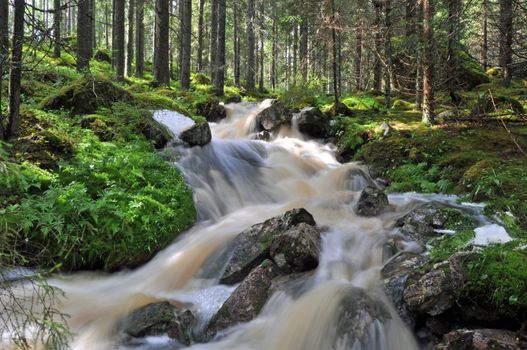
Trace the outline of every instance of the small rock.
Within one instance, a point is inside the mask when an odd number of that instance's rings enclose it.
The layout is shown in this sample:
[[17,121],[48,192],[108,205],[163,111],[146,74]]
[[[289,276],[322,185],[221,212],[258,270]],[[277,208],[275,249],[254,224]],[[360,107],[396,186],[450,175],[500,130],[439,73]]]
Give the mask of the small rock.
[[451,332],[445,335],[442,342],[434,347],[434,350],[516,350],[525,349],[518,338],[514,332],[496,329],[460,329]]
[[274,239],[270,249],[270,256],[283,273],[302,272],[314,269],[318,266],[320,250],[320,232],[312,226],[304,223],[301,223],[296,226],[279,235]]
[[275,217],[268,220],[263,223],[257,224],[239,234],[232,242],[226,251],[230,256],[223,275],[220,280],[220,283],[227,284],[236,284],[243,280],[246,275],[254,268],[270,257],[270,249],[273,242],[274,238],[297,225],[304,223],[312,226],[316,226],[313,216],[304,209],[294,209],[280,216]]
[[327,137],[330,130],[330,119],[320,111],[320,109],[312,107],[306,107],[300,111],[300,113],[296,114],[293,119],[294,123],[296,123],[298,130],[302,133],[315,138],[322,138]]
[[254,137],[252,137],[256,140],[264,141],[268,141],[271,139],[271,135],[267,130],[266,132],[265,130],[258,133],[254,134]]
[[196,113],[206,118],[208,122],[218,122],[222,120],[227,117],[226,111],[224,106],[215,100],[205,102],[201,103],[196,106]]
[[386,137],[392,134],[393,133],[393,129],[392,128],[388,123],[384,122],[383,122],[380,127],[383,133],[383,136]]
[[211,130],[207,122],[203,122],[201,123],[197,123],[185,130],[180,134],[180,138],[191,146],[203,146],[211,142],[212,138]]
[[242,102],[242,99],[240,95],[234,95],[227,97],[227,99],[225,101],[226,104],[234,103],[238,103]]
[[209,340],[220,331],[228,328],[238,323],[247,322],[257,317],[269,297],[269,290],[272,283],[272,279],[279,275],[279,271],[275,264],[269,260],[265,260],[262,264],[255,268],[250,273],[235,290],[212,319],[209,324],[206,333]]
[[288,124],[291,122],[292,116],[291,112],[278,100],[267,100],[263,102],[269,105],[269,106],[261,111],[256,117],[257,123],[262,130],[272,131],[280,126],[284,124]]
[[370,217],[379,215],[389,204],[387,194],[386,196],[385,192],[374,187],[369,186],[363,190],[359,199],[357,207],[357,214],[364,216]]

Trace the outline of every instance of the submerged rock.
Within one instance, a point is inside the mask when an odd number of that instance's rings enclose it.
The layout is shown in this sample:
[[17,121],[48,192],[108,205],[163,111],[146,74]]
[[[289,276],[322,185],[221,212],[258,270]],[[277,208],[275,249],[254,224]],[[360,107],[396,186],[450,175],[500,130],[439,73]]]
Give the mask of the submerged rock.
[[210,101],[199,103],[196,107],[196,113],[206,118],[208,122],[218,122],[226,118],[227,116],[226,112],[225,107],[216,100],[210,100]]
[[286,231],[278,236],[274,239],[270,248],[270,256],[283,273],[302,272],[314,269],[318,266],[320,250],[320,233],[317,229],[310,225],[305,223],[301,223],[296,226]]
[[183,344],[190,345],[192,338],[192,329],[195,323],[195,317],[190,310],[186,310],[178,311],[176,307],[168,302],[160,302],[147,305],[131,313],[124,321],[124,332],[133,337],[157,336],[167,334],[170,338],[174,339]]
[[269,297],[269,290],[271,286],[273,278],[279,275],[279,268],[270,260],[265,260],[264,262],[250,272],[250,273],[235,290],[211,320],[206,331],[208,340],[220,331],[228,328],[238,323],[247,322],[257,317]]
[[300,113],[296,114],[293,119],[296,123],[300,132],[309,136],[316,138],[322,138],[327,137],[331,127],[330,124],[330,119],[320,111],[320,109],[312,107],[306,107],[300,111]]
[[274,238],[297,225],[304,223],[308,225],[315,226],[316,224],[312,215],[304,209],[294,209],[282,215],[270,219],[262,223],[255,225],[239,234],[232,242],[227,250],[231,256],[219,283],[232,284],[238,283],[244,279],[252,269],[270,257],[270,249],[273,242]]
[[507,330],[491,329],[458,329],[445,335],[442,342],[434,347],[434,350],[516,350],[525,349],[527,344],[521,344],[519,339],[515,333]]
[[257,125],[263,130],[272,131],[280,126],[284,124],[288,124],[291,122],[292,116],[291,112],[278,100],[271,100],[269,106],[261,111],[256,117]]
[[180,135],[181,140],[188,143],[191,146],[203,146],[211,142],[212,138],[211,130],[207,122],[203,122],[201,123],[197,123],[183,131]]
[[370,186],[365,188],[362,192],[358,202],[357,209],[357,214],[368,217],[375,216],[379,215],[389,204],[387,194],[386,196],[385,192],[375,187]]

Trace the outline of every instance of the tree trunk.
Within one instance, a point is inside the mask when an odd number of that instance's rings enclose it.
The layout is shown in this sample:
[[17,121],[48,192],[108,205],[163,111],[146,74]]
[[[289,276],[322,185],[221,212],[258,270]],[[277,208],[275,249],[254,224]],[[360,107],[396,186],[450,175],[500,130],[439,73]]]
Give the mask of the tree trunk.
[[[461,8],[460,0],[448,0],[448,26],[447,57],[447,65],[452,72],[459,72],[459,67],[458,50],[460,26],[460,6]],[[449,90],[451,94],[454,94],[458,83],[456,74],[452,74],[449,80]]]
[[218,37],[218,9],[219,3],[218,5],[219,0],[211,0],[211,28],[210,51],[210,69],[211,79],[214,83],[217,69],[216,65],[217,59]]
[[488,9],[488,0],[483,0],[482,9],[482,28],[481,55],[480,60],[484,71],[487,71],[488,67],[488,18],[489,14]]
[[14,0],[14,23],[12,45],[12,49],[11,64],[9,82],[9,94],[8,115],[9,113],[8,137],[15,137],[19,136],[20,130],[20,99],[21,89],[22,67],[22,53],[24,37],[24,26],[25,4],[25,0]]
[[423,25],[422,32],[424,49],[422,61],[423,85],[422,116],[422,122],[426,124],[434,124],[434,61],[433,46],[434,37],[432,24],[433,14],[433,8],[431,5],[431,0],[421,0],[423,19]]
[[247,3],[247,56],[246,79],[246,89],[249,91],[255,91],[255,41],[254,27],[255,9],[255,5],[254,0],[248,0]]
[[277,90],[276,89],[277,73],[277,66],[278,54],[277,43],[278,27],[276,17],[277,16],[276,9],[276,5],[273,1],[273,34],[272,51],[271,74],[271,83],[273,91]]
[[61,55],[61,25],[62,15],[61,0],[54,0],[54,7],[53,24],[54,54],[54,58],[59,58]]
[[128,31],[127,54],[127,63],[126,68],[127,76],[132,76],[133,65],[134,53],[134,32],[135,4],[136,0],[129,0],[128,23]]
[[218,96],[224,96],[224,90],[225,76],[226,56],[225,50],[226,42],[226,0],[217,0],[218,18],[217,38],[216,59],[216,73],[214,78],[215,92]]
[[236,86],[240,86],[240,39],[239,20],[238,7],[235,1],[233,7],[233,11],[234,33],[234,82]]
[[363,27],[364,23],[361,17],[357,25],[356,32],[356,41],[355,46],[356,50],[354,66],[354,74],[355,86],[357,91],[362,91],[362,69],[361,71],[362,65],[362,49],[363,45],[362,41],[363,33]]
[[265,17],[264,10],[264,0],[260,0],[259,14],[260,26],[260,58],[259,69],[260,73],[259,82],[259,92],[264,92],[264,49],[265,51],[264,44],[265,22],[264,15]]
[[191,0],[181,0],[180,3],[181,8],[180,9],[181,13],[180,26],[181,46],[180,51],[180,85],[183,90],[187,90],[190,89],[190,80],[191,58],[192,16],[192,4]]
[[93,23],[92,20],[92,8],[90,0],[78,0],[77,21],[77,70],[80,72],[85,72],[90,70],[90,60],[93,54],[92,36],[92,32],[91,28]]
[[90,0],[91,10],[91,39],[92,49],[95,50],[97,49],[96,34],[96,0]]
[[198,28],[198,38],[197,61],[198,71],[201,72],[203,71],[203,51],[204,29],[204,14],[205,0],[199,0],[199,5]]
[[295,22],[293,30],[293,86],[296,86],[297,81],[298,69],[298,26]]
[[[8,42],[9,38],[8,27],[9,8],[9,4],[8,0],[0,0],[0,106],[1,106],[3,87],[3,76],[8,60],[8,49],[9,45]],[[4,134],[3,115],[2,110],[0,107],[0,140],[4,138]]]
[[170,82],[169,53],[169,0],[156,0],[155,11],[156,24],[155,27],[155,42],[154,79],[158,84],[168,86]]
[[500,65],[502,69],[503,82],[503,86],[508,87],[510,86],[512,78],[512,57],[513,27],[513,0],[500,0]]
[[338,77],[338,69],[339,71],[338,62],[339,58],[337,48],[337,34],[336,25],[337,27],[336,19],[336,15],[335,0],[331,0],[332,22],[332,31],[333,65],[333,86],[335,102],[335,111],[337,110],[339,102]]
[[145,36],[144,13],[144,0],[136,0],[136,34],[135,32],[136,59],[135,76],[142,78],[144,73],[144,46]]
[[307,19],[303,19],[300,25],[300,46],[299,50],[301,75],[302,75],[303,83],[306,84],[308,80],[308,69],[309,63],[308,52],[309,30]]
[[116,45],[115,49],[116,59],[116,75],[117,81],[124,81],[125,67],[125,0],[115,0],[115,21],[114,25]]
[[392,73],[392,37],[392,28],[391,13],[392,9],[391,0],[385,0],[385,31],[386,33],[384,54],[386,63],[384,80],[385,96],[385,107],[389,108],[391,104]]
[[380,92],[382,83],[382,64],[380,56],[382,50],[381,21],[382,3],[378,0],[373,0],[374,10],[375,20],[374,18],[375,28],[375,61],[373,71],[374,69],[374,90]]

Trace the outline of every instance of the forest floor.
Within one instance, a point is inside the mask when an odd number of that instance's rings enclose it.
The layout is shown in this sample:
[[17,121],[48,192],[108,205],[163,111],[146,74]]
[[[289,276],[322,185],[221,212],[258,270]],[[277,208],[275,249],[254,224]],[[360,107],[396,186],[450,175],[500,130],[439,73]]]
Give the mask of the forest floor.
[[[196,112],[201,102],[237,100],[241,94],[245,100],[261,99],[269,95],[248,96],[235,87],[227,86],[225,97],[220,100],[214,97],[209,79],[201,74],[194,75],[190,92],[181,91],[175,82],[170,89],[152,87],[148,69],[143,79],[127,78],[124,84],[115,84],[109,61],[91,60],[92,76],[84,77],[76,72],[74,58],[65,52],[60,60],[51,58],[41,51],[27,49],[27,55],[35,55],[41,63],[23,74],[22,136],[0,145],[0,263],[5,264],[59,268],[64,271],[83,269],[100,269],[110,271],[142,264],[194,223],[196,216],[191,193],[178,170],[166,162],[154,148],[163,146],[162,130],[156,130],[151,121],[151,109],[167,109],[179,111],[197,120],[203,119]],[[421,116],[411,101],[396,97],[389,108],[384,107],[384,97],[365,93],[347,96],[341,100],[352,110],[352,116],[337,116],[332,132],[342,159],[366,161],[374,176],[390,179],[389,191],[457,194],[464,201],[486,202],[486,215],[503,225],[517,241],[498,247],[487,247],[471,283],[477,293],[486,293],[497,308],[527,308],[527,276],[524,270],[517,268],[527,264],[525,249],[516,249],[527,240],[527,123],[523,108],[527,105],[527,82],[516,79],[510,89],[502,89],[497,78],[492,78],[490,83],[460,94],[462,102],[454,106],[447,95],[438,97],[437,109],[440,114],[434,128],[421,125]],[[330,98],[312,89],[298,88],[278,95],[281,100],[294,110],[309,105],[331,110]],[[463,248],[475,234],[470,232],[457,240],[440,245],[438,254],[448,256]],[[383,122],[392,128],[388,135],[383,134]]]

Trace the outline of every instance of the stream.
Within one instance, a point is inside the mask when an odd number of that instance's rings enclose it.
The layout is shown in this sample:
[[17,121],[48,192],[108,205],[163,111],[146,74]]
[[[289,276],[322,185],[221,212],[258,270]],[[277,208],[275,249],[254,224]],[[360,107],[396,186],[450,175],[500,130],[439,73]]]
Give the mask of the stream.
[[[322,232],[322,246],[319,266],[294,297],[280,292],[275,293],[255,320],[231,328],[209,343],[192,345],[191,349],[289,350],[352,349],[418,350],[414,336],[406,328],[384,294],[380,271],[386,259],[382,248],[393,233],[396,220],[423,203],[434,201],[457,207],[456,197],[443,195],[393,194],[389,196],[390,207],[377,217],[359,217],[354,210],[361,191],[374,181],[367,175],[367,167],[358,163],[340,164],[335,157],[336,147],[305,138],[294,126],[283,126],[268,142],[253,140],[257,114],[264,104],[244,103],[226,105],[228,117],[218,124],[211,124],[213,142],[204,147],[186,148],[176,142],[165,151],[171,155],[193,189],[199,222],[147,264],[136,270],[104,276],[92,273],[80,273],[51,280],[50,284],[63,290],[66,296],[59,309],[70,316],[68,324],[75,335],[71,348],[80,350],[93,349],[146,350],[182,348],[168,337],[149,337],[124,345],[118,327],[120,320],[132,311],[149,303],[166,300],[193,310],[198,318],[198,327],[204,327],[237,286],[219,285],[222,263],[215,260],[219,252],[239,233],[250,226],[294,208],[304,208],[313,215]],[[368,342],[364,345],[338,332],[335,325],[342,300],[352,288],[359,288],[373,296],[389,310],[392,319],[384,323],[376,322],[368,330]],[[178,135],[189,123],[188,119],[174,112],[158,111],[155,117]],[[466,205],[464,210],[471,211],[484,225],[489,223],[480,213],[482,207]]]

